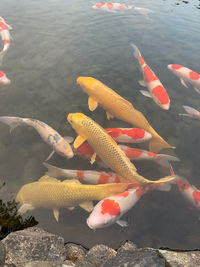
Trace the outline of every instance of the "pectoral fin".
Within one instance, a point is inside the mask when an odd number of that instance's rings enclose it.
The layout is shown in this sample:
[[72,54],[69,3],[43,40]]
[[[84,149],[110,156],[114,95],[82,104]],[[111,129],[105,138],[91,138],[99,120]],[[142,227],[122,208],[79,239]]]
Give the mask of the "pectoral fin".
[[24,204],[18,209],[17,214],[18,215],[22,215],[28,211],[31,210],[33,210],[35,207],[30,204]]
[[198,93],[200,93],[200,89],[196,87],[194,87],[195,91]]
[[147,97],[152,98],[151,94],[147,91],[143,90],[140,90],[141,94],[142,94]]
[[110,113],[106,111],[107,119],[109,120],[115,117]]
[[74,210],[75,207],[67,207],[67,209],[71,211]]
[[124,220],[117,220],[116,223],[122,227],[128,227],[128,223]]
[[91,158],[90,161],[90,162],[92,165],[95,161],[96,157],[96,153],[94,153]]
[[53,209],[53,213],[56,220],[58,223],[59,215],[59,210],[57,209]]
[[68,143],[72,143],[74,140],[74,138],[69,136],[65,136],[63,137]]
[[89,212],[91,212],[93,208],[93,204],[92,201],[86,201],[79,204],[79,206],[85,210]]
[[141,86],[146,87],[147,86],[145,81],[143,80],[139,80],[138,82]]
[[86,140],[86,138],[79,136],[77,136],[73,144],[74,148],[77,149],[80,145],[81,147],[81,143],[82,145]]
[[97,107],[98,106],[98,102],[96,101],[90,96],[88,99],[88,103],[89,109],[90,111],[94,111]]
[[188,87],[184,79],[180,78],[180,80],[183,86],[187,88],[188,88]]
[[45,161],[47,161],[54,155],[55,151],[53,150],[46,159]]

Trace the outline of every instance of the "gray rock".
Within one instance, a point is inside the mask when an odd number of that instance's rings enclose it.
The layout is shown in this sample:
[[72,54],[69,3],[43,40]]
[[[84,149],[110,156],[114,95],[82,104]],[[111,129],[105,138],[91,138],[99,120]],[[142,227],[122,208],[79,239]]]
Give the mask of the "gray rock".
[[134,242],[129,241],[125,242],[122,246],[118,248],[117,252],[128,251],[133,251],[138,247],[133,243]]
[[35,227],[32,227],[21,231],[17,231],[10,234],[1,241],[5,246],[7,254],[6,255],[6,263],[9,264],[13,263],[18,266],[18,265],[27,263],[31,261],[38,261],[36,260],[45,261],[62,261],[65,259],[64,254],[65,250],[64,245],[64,239],[61,237],[47,232],[39,228]]
[[125,251],[117,253],[117,256],[103,264],[102,267],[134,267],[165,267],[166,263],[165,259],[161,257],[157,251],[149,248],[144,248],[142,249],[136,249],[133,251]]
[[166,260],[168,264],[172,267],[183,267],[181,266],[187,267],[191,267],[200,266],[200,251],[196,251],[180,252],[164,250],[162,250],[160,248],[159,252]]
[[4,246],[2,242],[0,242],[0,266],[3,266],[5,262],[6,255],[6,251]]
[[86,255],[85,259],[84,259],[81,261],[77,262],[76,266],[89,267],[91,266],[96,267],[102,266],[102,264],[114,257],[117,253],[115,250],[104,245],[96,245],[92,247]]
[[44,261],[33,261],[28,263],[23,267],[71,267],[75,266],[75,264],[69,261],[62,262],[58,262]]
[[66,259],[71,261],[74,262],[82,260],[85,256],[87,252],[87,250],[81,246],[79,245],[77,245],[73,243],[67,243],[65,246],[65,251]]

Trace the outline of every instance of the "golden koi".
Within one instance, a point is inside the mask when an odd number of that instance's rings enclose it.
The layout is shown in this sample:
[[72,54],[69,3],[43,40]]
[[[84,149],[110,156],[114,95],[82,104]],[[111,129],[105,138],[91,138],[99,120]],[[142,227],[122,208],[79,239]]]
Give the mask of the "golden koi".
[[119,178],[121,182],[126,182],[142,184],[157,184],[159,185],[174,179],[174,177],[168,177],[155,181],[151,181],[143,177],[136,172],[136,168],[130,161],[114,140],[112,138],[103,128],[90,118],[85,115],[81,113],[70,113],[67,118],[68,121],[74,129],[78,134],[78,136],[74,142],[74,148],[77,149],[81,144],[87,140],[95,152],[91,158],[91,163],[95,162],[96,154],[100,157],[102,161],[120,176]]
[[79,77],[76,82],[82,87],[83,91],[87,93],[89,96],[88,102],[89,108],[92,111],[96,109],[99,103],[106,110],[107,118],[109,119],[115,117],[145,130],[151,134],[152,138],[149,144],[149,150],[154,152],[158,152],[162,149],[167,148],[176,148],[166,142],[151,126],[147,120],[141,112],[135,109],[131,103],[122,97],[113,90],[105,85],[99,81],[91,77]]
[[124,192],[128,187],[128,183],[116,183],[97,185],[85,185],[81,184],[78,180],[65,180],[62,182],[54,178],[47,176],[43,176],[36,182],[25,184],[19,191],[16,197],[16,202],[18,202],[21,206],[18,211],[18,214],[23,214],[27,211],[36,208],[46,208],[53,209],[53,213],[56,220],[58,221],[60,208],[67,208],[71,210],[78,205],[82,208],[89,212],[93,209],[93,200],[101,200],[106,197],[114,195],[118,193]]

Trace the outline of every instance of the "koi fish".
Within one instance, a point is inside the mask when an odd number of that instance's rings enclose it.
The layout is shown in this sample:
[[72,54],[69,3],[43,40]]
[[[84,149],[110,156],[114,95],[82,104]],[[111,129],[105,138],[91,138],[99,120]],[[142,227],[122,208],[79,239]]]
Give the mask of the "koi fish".
[[97,154],[104,163],[108,166],[116,173],[121,177],[118,178],[122,181],[133,183],[137,183],[142,185],[146,184],[155,184],[159,185],[172,180],[175,178],[172,176],[163,178],[159,180],[155,181],[151,181],[143,177],[137,173],[135,167],[126,156],[124,152],[120,148],[117,144],[112,138],[103,128],[90,118],[85,115],[81,113],[69,113],[67,119],[69,123],[70,123],[72,127],[78,134],[78,135],[73,144],[74,148],[76,149],[83,143],[87,140],[88,142],[94,150],[94,153],[91,158],[91,163],[94,163]]
[[131,5],[129,5],[118,3],[104,2],[106,3],[98,3],[92,6],[93,9],[95,9],[109,11],[115,11],[124,10],[128,10],[132,9],[133,6]]
[[99,81],[91,77],[79,77],[76,82],[82,87],[83,91],[89,95],[88,103],[90,111],[94,111],[97,107],[99,103],[106,110],[107,118],[109,119],[115,117],[122,120],[132,124],[139,128],[143,129],[150,133],[152,137],[149,144],[149,150],[153,152],[158,152],[162,149],[167,148],[175,148],[167,143],[151,126],[143,114],[134,108],[131,103],[126,100],[119,95],[114,91]]
[[190,84],[193,85],[194,88],[197,93],[200,93],[200,74],[197,73],[190,69],[180,65],[176,64],[171,64],[167,66],[168,68],[172,73],[180,78],[180,81],[184,87],[188,88],[188,85],[186,84]]
[[6,85],[10,84],[10,80],[9,80],[4,72],[0,70],[0,83],[4,85]]
[[15,128],[20,125],[26,125],[31,126],[36,130],[43,140],[47,143],[53,148],[53,152],[50,154],[46,160],[50,159],[55,152],[64,157],[71,158],[75,155],[74,154],[70,145],[67,140],[66,140],[56,131],[48,125],[41,121],[29,118],[11,117],[6,116],[2,116],[1,118],[0,116],[0,122],[2,122],[10,126],[10,133]]
[[16,197],[16,202],[20,204],[20,207],[17,213],[21,215],[30,210],[37,208],[44,208],[53,209],[53,213],[56,220],[58,221],[59,217],[59,209],[65,207],[71,210],[78,205],[82,208],[89,212],[93,209],[93,200],[100,200],[111,195],[123,192],[127,189],[127,183],[115,183],[100,185],[85,185],[81,184],[78,180],[66,180],[62,182],[53,177],[43,176],[36,182],[25,184],[19,191]]
[[129,143],[141,143],[149,140],[150,138],[151,140],[152,135],[146,131],[142,129],[136,128],[107,128],[109,129],[105,129],[109,134],[116,142]]
[[115,223],[116,223],[123,227],[127,227],[128,223],[124,220],[120,220],[121,217],[131,209],[148,189],[146,188],[148,187],[143,187],[137,186],[135,189],[123,192],[113,196],[105,198],[99,202],[97,204],[89,216],[87,220],[87,224],[90,228],[94,230],[95,229],[107,227]]
[[[177,157],[165,154],[158,154],[148,151],[134,148],[123,145],[119,145],[118,143],[118,145],[129,159],[132,161],[137,160],[154,160],[159,164],[166,167],[169,167],[168,161],[180,161]],[[76,150],[76,153],[80,156],[85,158],[90,159],[94,153],[94,151],[90,145],[86,142],[85,142],[79,146]],[[108,167],[104,164],[102,165],[103,162],[101,160],[97,155],[95,160],[96,160],[97,163],[103,166],[104,167]]]
[[134,10],[143,15],[150,14],[148,13],[153,13],[153,10],[147,8],[137,7],[135,5]]
[[139,83],[142,86],[147,87],[148,91],[142,90],[139,91],[145,96],[152,98],[154,102],[164,110],[168,110],[170,106],[170,100],[168,95],[165,89],[159,79],[146,63],[143,58],[139,50],[136,45],[132,44],[131,45],[134,51],[134,55],[138,61],[140,65],[142,73],[143,73],[143,80],[140,80]]
[[8,50],[10,45],[10,40],[11,38],[9,30],[13,29],[12,28],[10,25],[6,24],[5,20],[1,17],[0,18],[0,34],[4,45],[3,49],[0,53],[0,65],[2,65],[2,63],[4,56]]
[[57,178],[58,177],[63,177],[73,179],[77,179],[81,181],[82,182],[90,184],[99,184],[112,183],[116,183],[120,182],[118,175],[112,172],[97,171],[89,170],[76,170],[64,169],[56,167],[47,163],[43,163],[44,165],[48,170],[45,174],[51,177]]
[[185,116],[193,118],[200,120],[200,112],[197,110],[191,107],[187,106],[182,105],[184,106],[183,107],[187,113],[188,114],[184,114],[180,113],[179,115],[181,116]]

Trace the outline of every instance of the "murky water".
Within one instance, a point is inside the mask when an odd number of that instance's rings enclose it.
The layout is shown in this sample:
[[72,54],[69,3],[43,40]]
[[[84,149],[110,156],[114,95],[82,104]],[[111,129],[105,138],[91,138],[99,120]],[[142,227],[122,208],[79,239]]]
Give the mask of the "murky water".
[[[182,65],[200,73],[199,54],[200,35],[199,26],[199,1],[143,1],[122,1],[126,3],[151,9],[155,12],[145,16],[133,11],[113,13],[95,10],[90,7],[98,1],[68,0],[48,0],[44,2],[40,0],[1,0],[0,14],[12,28],[12,42],[3,64],[2,69],[13,82],[7,87],[0,85],[0,115],[30,117],[43,121],[51,126],[64,136],[70,135],[75,137],[75,133],[66,121],[66,117],[69,112],[83,112],[105,127],[126,127],[131,126],[116,119],[107,122],[103,109],[99,108],[92,113],[88,109],[86,95],[76,83],[77,76],[93,76],[115,90],[129,101],[147,117],[151,124],[165,140],[176,147],[176,151],[165,151],[179,157],[182,161],[173,165],[176,172],[186,177],[190,183],[200,188],[199,154],[200,148],[200,122],[177,116],[183,112],[182,105],[188,105],[200,110],[200,96],[191,88],[184,88],[178,79],[167,69],[167,65],[174,63]],[[97,243],[102,243],[117,248],[123,241],[130,239],[140,246],[168,247],[186,249],[200,247],[200,214],[182,196],[174,187],[170,192],[148,192],[124,218],[129,222],[129,227],[125,229],[116,225],[94,232],[86,226],[87,213],[78,207],[72,212],[61,208],[59,224],[56,222],[51,211],[37,209],[23,216],[32,215],[44,229],[62,235],[68,241],[79,243],[89,247]],[[0,123],[0,182],[6,184],[1,189],[1,198],[5,201],[12,199],[23,184],[35,181],[45,173],[42,163],[51,151],[50,147],[44,143],[34,129],[23,126],[16,128],[10,135],[8,126]],[[162,110],[150,99],[144,97],[138,92],[141,88],[138,82],[142,77],[137,61],[134,57],[130,43],[136,43],[145,60],[158,76],[166,88],[171,99],[171,107],[169,111]],[[50,160],[51,164],[65,168],[88,169],[92,166],[88,162],[76,157],[70,160],[55,156]],[[155,163],[143,161],[135,164],[139,172],[147,177],[161,177],[168,174]],[[147,149],[147,145],[141,146]],[[96,169],[96,164],[92,168]]]

